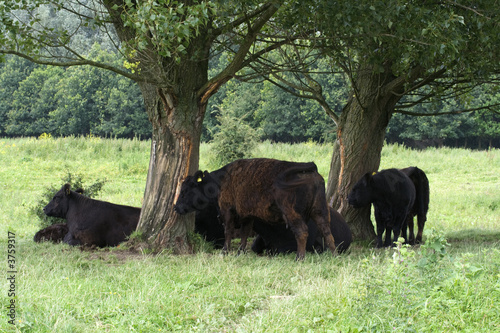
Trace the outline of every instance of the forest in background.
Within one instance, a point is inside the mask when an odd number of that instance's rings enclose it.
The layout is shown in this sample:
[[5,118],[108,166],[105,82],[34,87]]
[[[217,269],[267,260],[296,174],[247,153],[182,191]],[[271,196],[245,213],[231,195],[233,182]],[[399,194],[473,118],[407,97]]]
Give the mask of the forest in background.
[[[0,137],[38,136],[46,132],[55,136],[86,135],[123,138],[151,138],[151,125],[146,114],[141,93],[136,83],[116,73],[88,66],[66,67],[68,68],[38,65],[21,58],[7,56],[0,65]],[[336,138],[336,126],[317,102],[294,96],[268,82],[247,83],[232,79],[210,100],[205,119],[202,140],[206,142],[212,140],[225,119],[231,119],[242,125],[252,127],[261,140],[292,143],[309,141],[330,142]],[[397,113],[391,118],[385,140],[391,143],[403,143],[409,147],[446,146],[477,148],[500,147],[500,114],[485,110],[435,116],[413,116]],[[441,100],[418,104],[408,111],[427,114],[459,111],[465,109],[475,109],[487,105],[500,103],[500,93],[499,89],[486,91],[477,88],[459,99]],[[343,75],[330,75],[323,76],[322,84],[326,99],[339,112],[346,102],[348,86]],[[95,42],[88,53],[97,61],[105,59],[114,63],[124,62],[117,54]],[[214,72],[224,65],[224,56],[215,57]],[[317,64],[317,71],[331,72],[326,62]]]

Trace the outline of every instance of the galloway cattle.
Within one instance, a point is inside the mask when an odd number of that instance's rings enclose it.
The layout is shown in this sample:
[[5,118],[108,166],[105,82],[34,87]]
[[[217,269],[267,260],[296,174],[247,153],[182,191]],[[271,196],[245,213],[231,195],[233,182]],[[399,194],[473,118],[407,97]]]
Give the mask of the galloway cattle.
[[35,234],[34,239],[35,242],[52,241],[50,242],[57,243],[62,242],[65,236],[68,232],[68,227],[66,223],[57,223],[59,224],[54,224],[40,230]]
[[[411,214],[408,215],[407,221],[407,225],[409,232],[409,237],[408,242],[412,245],[422,243],[422,236],[425,223],[427,219],[427,215],[429,204],[429,198],[430,194],[429,187],[429,181],[424,171],[416,167],[407,167],[409,168],[399,169],[408,176],[413,182],[416,192],[416,196],[414,204],[411,210]],[[414,233],[414,223],[413,219],[417,215],[417,220],[418,230],[416,239]],[[406,228],[403,231],[405,240],[406,238]]]
[[225,241],[224,230],[223,226],[219,220],[219,211],[217,202],[217,198],[210,198],[210,200],[204,208],[200,210],[196,210],[195,221],[195,232],[201,235],[207,241],[212,243],[216,249],[222,249]]
[[[262,254],[265,252],[272,255],[297,251],[297,244],[293,232],[283,224],[279,224],[273,225],[257,219],[253,219],[253,231],[259,231],[252,245],[252,251],[258,254]],[[204,209],[196,211],[195,220],[195,232],[203,236],[205,240],[212,243],[218,250],[223,248],[225,238],[224,233],[224,227],[220,222],[218,216],[218,206],[216,200],[211,200]],[[330,229],[335,242],[337,252],[341,253],[347,250],[352,241],[352,234],[347,224],[341,215],[336,211],[330,208]],[[324,240],[313,221],[309,220],[307,224],[308,230],[308,236],[306,244],[306,252],[324,252]],[[239,238],[239,228],[235,233],[234,238]]]
[[65,184],[55,195],[51,201],[44,208],[45,215],[63,218],[67,220],[68,231],[64,238],[64,242],[70,245],[94,245],[100,247],[111,246],[115,246],[124,241],[136,228],[140,215],[141,209],[133,207],[114,204],[107,202],[91,199],[71,190],[70,184]]
[[[196,210],[195,221],[195,232],[201,235],[207,242],[211,242],[216,249],[222,249],[225,241],[224,227],[219,219],[219,212],[217,200],[216,198],[212,198],[206,207],[201,210]],[[240,229],[235,229],[234,233],[232,238],[240,238]],[[253,231],[250,236],[254,235]]]
[[[270,225],[261,221],[254,221],[254,229],[258,234],[252,245],[252,250],[259,255],[265,252],[272,255],[283,253],[288,253],[297,251],[297,246],[294,235],[291,230],[284,225]],[[344,218],[334,209],[330,208],[330,229],[335,241],[336,249],[338,253],[345,252],[349,247],[352,241],[352,234]],[[322,253],[325,249],[324,244],[324,240],[313,221],[309,220],[307,224],[308,230],[308,236],[306,246],[306,251],[311,252],[315,252]]]
[[[348,196],[348,202],[355,208],[359,208],[373,203],[377,229],[377,238],[376,247],[389,246],[392,244],[391,239],[391,230],[394,234],[394,242],[400,236],[401,230],[406,228],[406,221],[411,212],[415,199],[415,188],[410,178],[404,173],[396,169],[387,169],[373,174],[367,173],[356,183]],[[382,241],[382,233],[386,232],[384,244]]]
[[229,251],[234,229],[240,227],[241,241],[240,252],[245,250],[248,236],[253,226],[253,220],[262,220],[271,225],[280,224],[286,224],[294,234],[297,245],[297,259],[304,259],[308,234],[306,221],[312,219],[325,238],[327,246],[335,254],[335,243],[329,227],[330,219],[325,194],[324,181],[317,171],[315,163],[298,163],[260,158],[237,160],[211,173],[198,171],[192,176],[188,176],[183,182],[175,207],[177,213],[184,214],[197,210],[202,210],[207,207],[211,199],[217,198],[220,217],[224,227],[225,238],[223,251]]

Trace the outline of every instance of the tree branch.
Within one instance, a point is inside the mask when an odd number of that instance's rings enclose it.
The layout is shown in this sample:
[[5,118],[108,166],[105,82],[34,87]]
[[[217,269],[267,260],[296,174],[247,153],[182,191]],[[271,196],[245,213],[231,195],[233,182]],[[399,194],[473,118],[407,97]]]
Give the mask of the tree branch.
[[65,67],[85,65],[93,66],[99,68],[105,69],[126,77],[134,81],[139,82],[147,82],[142,76],[136,75],[113,66],[105,64],[82,58],[82,60],[77,60],[64,62],[50,61],[41,60],[27,55],[20,52],[8,50],[4,50],[0,49],[0,54],[9,54],[18,56],[28,60],[31,62],[36,63],[42,65],[48,65],[52,66]]
[[488,110],[497,114],[500,114],[496,109],[500,106],[500,102],[495,104],[489,105],[481,107],[469,109],[444,112],[428,113],[424,113],[405,111],[398,109],[397,109],[393,112],[412,116],[435,116],[446,115],[459,114],[466,113],[483,110]]
[[[247,34],[230,64],[216,76],[210,80],[198,91],[197,95],[200,99],[201,104],[207,103],[209,98],[240,69],[241,69],[246,57],[258,34],[262,27],[266,24],[279,8],[279,5],[269,4],[264,5],[259,12],[262,15],[256,18],[252,25],[248,24],[248,29]],[[240,22],[245,23],[246,19]]]

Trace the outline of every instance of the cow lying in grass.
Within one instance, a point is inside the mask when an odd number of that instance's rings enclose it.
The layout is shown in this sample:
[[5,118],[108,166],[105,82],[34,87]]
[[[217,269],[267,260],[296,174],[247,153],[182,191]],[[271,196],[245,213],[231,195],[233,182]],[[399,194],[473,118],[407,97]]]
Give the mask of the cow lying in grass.
[[229,251],[234,228],[241,227],[241,242],[240,251],[245,251],[247,238],[252,228],[253,219],[258,219],[270,224],[280,224],[287,225],[294,234],[297,245],[297,259],[304,259],[308,234],[306,221],[313,220],[325,238],[325,242],[332,252],[335,253],[335,243],[329,227],[330,223],[330,216],[326,202],[324,181],[317,171],[315,163],[298,163],[282,161],[271,159],[248,159],[235,161],[212,173],[197,171],[194,176],[188,176],[183,183],[174,209],[180,214],[184,214],[205,208],[212,198],[217,198],[221,220],[225,229],[225,240],[223,250]]
[[[391,237],[391,233],[394,232],[394,242],[400,236],[401,230],[406,228],[406,222],[413,206],[416,194],[414,185],[410,178],[400,170],[394,169],[387,169],[373,174],[368,173],[363,176],[354,186],[348,197],[349,204],[356,208],[359,208],[373,203],[377,229],[377,236],[376,247],[389,246],[392,244]],[[382,242],[382,236],[384,232],[386,233],[384,242]]]
[[63,218],[67,219],[67,225],[68,231],[64,237],[64,242],[70,245],[94,245],[100,247],[111,246],[115,246],[124,241],[136,228],[140,215],[141,209],[133,207],[120,205],[88,198],[81,194],[71,190],[70,184],[65,184],[54,196],[52,200],[43,208],[46,215]]

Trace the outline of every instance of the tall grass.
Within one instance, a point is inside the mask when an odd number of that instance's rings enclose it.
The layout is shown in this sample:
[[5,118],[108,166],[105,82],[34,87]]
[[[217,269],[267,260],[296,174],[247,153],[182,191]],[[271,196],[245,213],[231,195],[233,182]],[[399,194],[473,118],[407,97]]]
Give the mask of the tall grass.
[[[176,256],[164,253],[155,256],[113,249],[84,252],[63,244],[33,243],[32,238],[38,227],[35,217],[28,214],[28,208],[36,203],[45,186],[60,183],[67,172],[82,174],[91,180],[107,178],[100,199],[140,207],[148,168],[150,142],[76,137],[55,139],[0,139],[0,245],[6,250],[8,228],[16,233],[17,249],[17,315],[15,327],[7,323],[7,316],[0,316],[0,331],[43,332],[420,332],[492,332],[500,330],[500,253],[499,196],[500,150],[476,151],[460,149],[432,149],[417,151],[393,144],[383,148],[381,168],[416,165],[426,172],[430,180],[431,202],[428,222],[424,236],[426,247],[374,250],[354,244],[349,254],[334,258],[329,254],[307,254],[303,263],[294,262],[294,254],[275,257],[259,257],[252,253],[225,256],[203,252],[192,255]],[[271,157],[290,160],[316,162],[322,175],[327,177],[332,150],[330,146],[311,143],[289,145],[266,142],[260,144],[254,153],[255,157]],[[202,144],[200,168],[210,170],[217,168],[207,157],[211,147]],[[10,302],[7,296],[8,282],[4,279],[0,287],[0,301],[3,306]],[[444,236],[452,245],[445,245]]]

